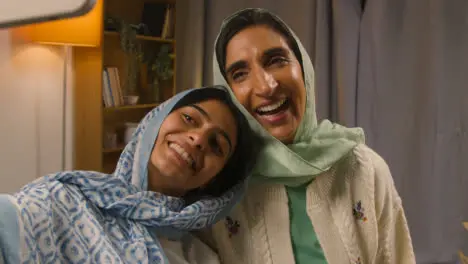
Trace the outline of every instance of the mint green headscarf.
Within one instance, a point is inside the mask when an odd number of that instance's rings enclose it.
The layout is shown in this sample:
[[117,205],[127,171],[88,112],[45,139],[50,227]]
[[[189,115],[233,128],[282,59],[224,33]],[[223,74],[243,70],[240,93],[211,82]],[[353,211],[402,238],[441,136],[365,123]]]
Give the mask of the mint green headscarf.
[[[263,139],[265,144],[260,153],[253,174],[253,180],[279,183],[292,187],[301,185],[310,181],[319,174],[326,171],[355,147],[359,143],[364,142],[364,134],[361,128],[347,128],[324,119],[318,124],[315,110],[314,71],[312,63],[306,51],[293,31],[279,18],[272,14],[274,19],[290,31],[298,46],[302,57],[302,64],[307,97],[305,113],[296,134],[293,144],[286,145],[270,135],[236,99],[231,89],[228,89],[236,104],[246,116],[253,129]],[[214,83],[229,87],[226,80],[221,72],[223,65],[219,65],[215,52],[213,57]],[[220,32],[224,30],[227,22],[245,10],[242,10],[225,19]],[[257,9],[263,12],[271,13],[265,10]],[[218,35],[216,43],[220,40]]]

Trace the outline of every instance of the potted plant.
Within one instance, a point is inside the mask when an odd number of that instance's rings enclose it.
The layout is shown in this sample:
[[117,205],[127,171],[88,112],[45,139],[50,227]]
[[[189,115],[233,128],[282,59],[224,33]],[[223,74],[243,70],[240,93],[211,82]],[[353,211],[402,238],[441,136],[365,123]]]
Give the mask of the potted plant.
[[155,102],[160,102],[160,94],[161,82],[169,80],[174,74],[173,67],[173,63],[172,59],[170,55],[170,45],[162,45],[157,53],[154,52],[154,48],[144,53],[147,54],[146,59],[147,66],[149,79],[149,88],[151,89],[152,97]]
[[136,104],[138,101],[138,81],[140,65],[143,59],[143,54],[141,46],[137,39],[137,34],[135,30],[132,25],[122,20],[118,21],[120,37],[120,44],[121,48],[127,56],[127,75],[123,86],[124,100],[125,104]]

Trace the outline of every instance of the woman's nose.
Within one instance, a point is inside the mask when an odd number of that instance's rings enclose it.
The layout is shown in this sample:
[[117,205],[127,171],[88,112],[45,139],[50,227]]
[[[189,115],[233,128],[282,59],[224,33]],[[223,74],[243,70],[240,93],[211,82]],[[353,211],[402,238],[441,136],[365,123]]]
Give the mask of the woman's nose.
[[271,73],[262,68],[261,68],[252,73],[252,77],[253,83],[252,81],[252,86],[254,91],[258,96],[265,97],[271,97],[275,92],[278,86],[278,83],[274,77]]
[[190,143],[198,149],[201,150],[205,150],[208,140],[208,131],[207,131],[204,129],[198,129],[194,131],[191,131],[189,134]]

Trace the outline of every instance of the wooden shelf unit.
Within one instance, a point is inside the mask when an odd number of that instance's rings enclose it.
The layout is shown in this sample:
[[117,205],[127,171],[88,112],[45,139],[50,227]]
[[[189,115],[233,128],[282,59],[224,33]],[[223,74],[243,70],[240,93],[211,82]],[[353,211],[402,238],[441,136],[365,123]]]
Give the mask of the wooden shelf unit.
[[[140,98],[138,104],[113,107],[105,107],[103,103],[103,70],[107,67],[117,67],[121,86],[125,83],[127,58],[120,47],[120,40],[119,33],[102,29],[102,44],[98,47],[73,47],[74,82],[74,100],[73,104],[74,110],[74,169],[81,170],[90,170],[111,173],[114,169],[120,155],[125,146],[123,139],[123,131],[125,123],[138,123],[144,116],[161,102],[173,96],[175,92],[175,60],[176,56],[175,47],[175,39],[167,39],[159,37],[138,35],[136,39],[151,48],[158,49],[163,45],[171,45],[171,51],[172,65],[174,72],[172,79],[161,83],[161,93],[159,103],[147,99],[147,95],[143,93],[145,86],[145,74],[140,74]],[[175,0],[104,0],[103,20],[106,13],[122,19],[129,23],[140,24],[144,2],[153,2],[175,4]],[[105,136],[110,133],[116,133],[117,143],[113,146],[105,146]]]
[[126,146],[117,146],[119,147],[105,149],[105,148],[101,151],[104,153],[113,153],[120,152],[118,153],[122,152],[125,147]]
[[152,103],[148,104],[143,104],[129,105],[114,107],[104,107],[104,111],[106,112],[119,111],[129,110],[136,109],[140,109],[145,108],[150,109],[154,108],[158,106],[158,103]]
[[[173,39],[167,39],[159,37],[148,36],[142,35],[137,35],[137,37],[136,38],[140,40],[151,41],[171,44],[175,43],[175,40]],[[117,37],[120,35],[116,32],[110,31],[104,31],[104,36],[111,37]]]

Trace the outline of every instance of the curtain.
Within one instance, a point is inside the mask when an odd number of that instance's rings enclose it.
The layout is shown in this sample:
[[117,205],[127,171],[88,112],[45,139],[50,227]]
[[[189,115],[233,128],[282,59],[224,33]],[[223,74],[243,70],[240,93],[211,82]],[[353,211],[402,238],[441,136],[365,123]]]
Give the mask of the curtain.
[[263,7],[279,15],[296,32],[312,58],[316,73],[317,110],[319,118],[325,118],[349,126],[362,126],[366,132],[367,144],[378,152],[388,162],[407,215],[417,260],[419,264],[458,263],[457,250],[463,249],[468,253],[468,232],[463,230],[461,222],[468,220],[468,96],[468,0],[297,0],[288,2],[269,0],[232,1],[226,0],[191,0],[177,2],[177,85],[180,91],[186,88],[212,84],[212,60],[214,41],[223,19],[237,10],[248,7]]
[[468,23],[468,0],[375,0],[367,2],[361,23],[358,74],[357,109],[357,124],[365,129],[368,144],[384,157],[389,164],[398,190],[402,197],[412,236],[418,263],[455,263],[457,250],[462,249],[468,237],[468,232],[463,229],[461,222],[468,220]]

